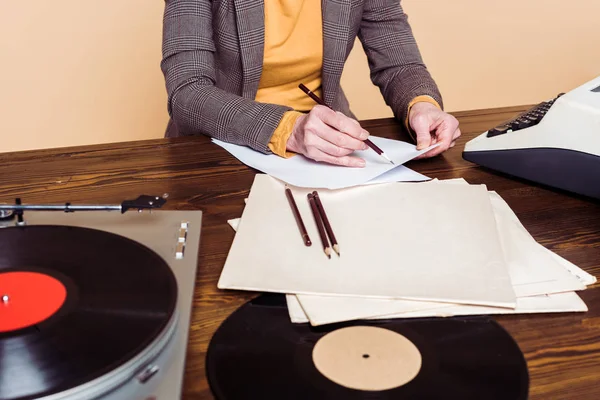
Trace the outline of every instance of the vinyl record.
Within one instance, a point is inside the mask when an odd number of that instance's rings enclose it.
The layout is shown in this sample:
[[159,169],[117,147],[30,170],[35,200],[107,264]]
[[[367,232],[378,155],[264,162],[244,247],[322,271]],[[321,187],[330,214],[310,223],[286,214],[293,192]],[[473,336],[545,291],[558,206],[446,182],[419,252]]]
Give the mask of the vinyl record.
[[177,298],[177,287],[174,275],[163,259],[146,247],[130,239],[104,231],[68,226],[25,226],[0,229],[0,340],[0,399],[11,400],[31,399],[63,392],[98,378],[129,361],[154,341],[171,321]]
[[220,400],[233,400],[253,398],[268,399],[453,399],[519,400],[527,398],[529,381],[526,363],[520,350],[510,335],[492,320],[485,317],[358,321],[312,328],[309,324],[293,324],[290,320],[284,296],[267,294],[247,303],[234,312],[216,331],[209,346],[206,363],[208,381],[215,397]]

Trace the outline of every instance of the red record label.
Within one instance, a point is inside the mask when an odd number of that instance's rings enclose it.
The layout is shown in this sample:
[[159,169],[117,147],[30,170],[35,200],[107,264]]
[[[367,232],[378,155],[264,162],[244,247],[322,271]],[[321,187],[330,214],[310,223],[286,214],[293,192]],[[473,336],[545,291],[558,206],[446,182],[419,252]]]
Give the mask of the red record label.
[[66,300],[67,292],[65,286],[57,279],[45,274],[34,272],[8,272],[0,274],[0,333],[18,330],[40,323],[50,317],[59,310]]

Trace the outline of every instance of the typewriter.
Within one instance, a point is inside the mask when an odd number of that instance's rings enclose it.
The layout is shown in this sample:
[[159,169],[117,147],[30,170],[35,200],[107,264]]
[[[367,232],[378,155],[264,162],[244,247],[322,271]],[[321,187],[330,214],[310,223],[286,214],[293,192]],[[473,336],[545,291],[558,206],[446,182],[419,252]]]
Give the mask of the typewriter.
[[561,93],[557,97],[541,103],[513,119],[490,129],[467,143],[463,152],[464,159],[484,167],[546,186],[560,189],[595,199],[600,199],[600,76],[566,93]]

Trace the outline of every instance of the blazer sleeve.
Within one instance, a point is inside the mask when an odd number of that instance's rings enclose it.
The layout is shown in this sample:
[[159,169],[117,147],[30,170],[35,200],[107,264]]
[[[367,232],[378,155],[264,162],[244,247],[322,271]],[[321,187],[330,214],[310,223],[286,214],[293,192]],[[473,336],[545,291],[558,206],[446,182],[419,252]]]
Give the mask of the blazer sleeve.
[[362,19],[358,34],[368,59],[372,82],[379,87],[387,105],[390,106],[396,118],[402,121],[406,121],[410,102],[418,96],[430,96],[443,108],[442,98],[437,86],[426,67],[423,61],[406,15],[403,11],[399,0],[365,0]]
[[264,153],[271,153],[268,144],[284,113],[292,109],[287,107],[273,104],[260,103],[223,90],[216,86],[215,54],[217,50],[213,38],[213,20],[210,0],[167,0],[164,13],[161,69],[165,77],[168,97],[168,113],[183,135],[204,134],[226,142],[247,146]]

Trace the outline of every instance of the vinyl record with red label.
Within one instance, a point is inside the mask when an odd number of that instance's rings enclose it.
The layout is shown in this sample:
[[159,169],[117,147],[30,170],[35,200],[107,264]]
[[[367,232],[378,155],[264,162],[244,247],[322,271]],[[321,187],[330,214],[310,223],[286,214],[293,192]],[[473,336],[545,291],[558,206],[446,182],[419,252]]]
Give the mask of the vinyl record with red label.
[[164,329],[173,315],[177,298],[177,285],[172,271],[162,258],[145,246],[121,236],[99,230],[65,226],[25,226],[0,228],[0,400],[33,399],[63,392],[91,381],[113,370],[134,357],[149,345]]
[[293,324],[290,319],[283,295],[261,295],[238,309],[216,331],[209,346],[206,363],[208,379],[214,395],[218,400],[263,399],[406,399],[517,400],[526,399],[528,395],[529,379],[525,360],[519,348],[511,336],[494,321],[485,317],[405,319],[360,321],[315,327],[305,324]]

